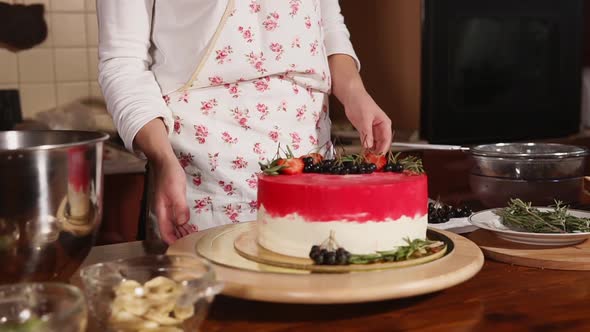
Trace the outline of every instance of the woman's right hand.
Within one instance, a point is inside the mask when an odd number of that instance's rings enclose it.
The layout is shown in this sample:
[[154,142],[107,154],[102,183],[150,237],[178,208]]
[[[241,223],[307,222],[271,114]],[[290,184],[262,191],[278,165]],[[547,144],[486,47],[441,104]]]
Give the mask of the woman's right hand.
[[154,206],[162,239],[167,243],[171,244],[179,238],[189,233],[184,227],[187,223],[190,217],[189,209],[186,200],[186,175],[178,160],[174,157],[170,157],[153,162],[154,170]]
[[190,217],[189,210],[186,201],[186,175],[177,158],[172,148],[167,136],[167,129],[162,120],[158,118],[150,121],[141,128],[137,134],[134,141],[134,146],[140,150],[147,156],[154,168],[154,200],[153,204],[158,221],[159,228],[162,239],[169,244],[173,243],[177,239],[189,233],[187,223]]

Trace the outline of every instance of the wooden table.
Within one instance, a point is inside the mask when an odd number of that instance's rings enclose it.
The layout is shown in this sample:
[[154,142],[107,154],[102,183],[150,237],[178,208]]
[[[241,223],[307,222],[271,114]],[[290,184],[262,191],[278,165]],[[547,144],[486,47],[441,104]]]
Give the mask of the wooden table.
[[[467,282],[440,292],[419,297],[374,303],[343,305],[290,305],[247,301],[221,296],[217,296],[202,331],[403,331],[411,330],[432,331],[590,331],[590,272],[578,272],[543,270],[508,265],[487,260],[481,272]],[[429,176],[430,195],[449,203],[466,202],[477,203],[470,194],[466,174],[469,166],[465,154],[453,152],[424,152],[422,157]],[[84,264],[128,256],[134,256],[146,253],[163,253],[167,249],[164,245],[139,242],[95,247]]]

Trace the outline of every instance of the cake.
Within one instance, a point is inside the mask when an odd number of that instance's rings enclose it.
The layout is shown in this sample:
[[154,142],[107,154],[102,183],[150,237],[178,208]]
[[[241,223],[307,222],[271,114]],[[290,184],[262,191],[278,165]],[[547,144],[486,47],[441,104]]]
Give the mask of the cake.
[[389,250],[408,244],[407,240],[426,239],[428,208],[427,179],[425,174],[402,171],[398,172],[376,172],[369,174],[354,174],[340,175],[309,173],[289,175],[276,175],[260,174],[258,180],[258,243],[266,249],[284,255],[300,257],[308,257],[311,247],[323,243],[332,235],[339,246],[354,254],[367,254]]

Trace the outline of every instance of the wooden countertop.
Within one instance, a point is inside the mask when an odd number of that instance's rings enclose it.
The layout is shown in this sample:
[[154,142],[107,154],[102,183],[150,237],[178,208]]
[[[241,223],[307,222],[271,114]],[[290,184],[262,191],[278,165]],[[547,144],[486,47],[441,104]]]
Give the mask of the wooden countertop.
[[[460,285],[432,294],[412,298],[372,303],[344,305],[296,305],[254,302],[221,296],[217,297],[203,326],[203,331],[345,331],[406,331],[410,330],[431,331],[577,331],[590,330],[590,321],[588,317],[590,300],[590,272],[558,271],[522,267],[486,260],[483,268],[475,277]],[[469,165],[466,155],[459,152],[432,152],[423,152],[422,157],[429,176],[430,197],[438,197],[451,204],[459,202],[473,202],[466,176]],[[147,253],[163,253],[166,249],[164,245],[139,242],[94,247],[84,264]]]

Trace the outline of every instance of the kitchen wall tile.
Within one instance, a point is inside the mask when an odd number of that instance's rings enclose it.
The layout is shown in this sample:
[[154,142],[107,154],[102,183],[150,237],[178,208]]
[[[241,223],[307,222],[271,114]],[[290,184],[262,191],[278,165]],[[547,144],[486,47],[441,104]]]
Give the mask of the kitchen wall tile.
[[0,49],[0,83],[13,83],[18,82],[18,63],[16,54],[9,51]]
[[85,4],[85,0],[52,0],[52,10],[55,11],[83,11],[84,9]]
[[79,13],[52,13],[52,26],[53,42],[56,47],[64,46],[68,47],[77,46],[86,46],[87,42],[86,37],[85,14]]
[[93,97],[103,97],[102,92],[98,83],[96,82],[91,82],[90,85],[90,96]]
[[[51,10],[50,1],[51,0],[18,0],[20,1],[15,1],[15,3],[32,4],[36,4],[40,3],[44,5],[45,9],[45,11],[47,11]],[[57,1],[62,1],[60,0],[53,0],[54,2]]]
[[56,107],[56,88],[54,84],[20,84],[21,109],[22,107],[23,118],[31,119],[36,114],[41,111],[49,110]]
[[5,84],[0,84],[0,90],[12,90],[16,89],[17,91],[19,88],[19,87],[18,83],[7,83]]
[[89,79],[88,66],[88,53],[86,48],[73,48],[71,49],[55,49],[56,77],[57,81],[85,81]]
[[48,83],[53,82],[55,78],[54,71],[53,51],[50,49],[32,49],[25,51],[19,52],[18,56],[19,80],[22,83]]
[[88,97],[90,93],[89,88],[89,82],[76,82],[74,83],[65,83],[57,85],[57,104],[62,106],[68,104],[81,98]]
[[93,14],[86,14],[86,26],[87,38],[86,38],[88,46],[97,46],[98,44],[98,26],[96,13],[91,13]]
[[98,77],[98,53],[97,48],[89,48],[88,51],[89,74],[89,79],[92,81],[96,81]]
[[96,1],[98,0],[86,0],[86,5],[85,9],[88,11],[96,11]]

